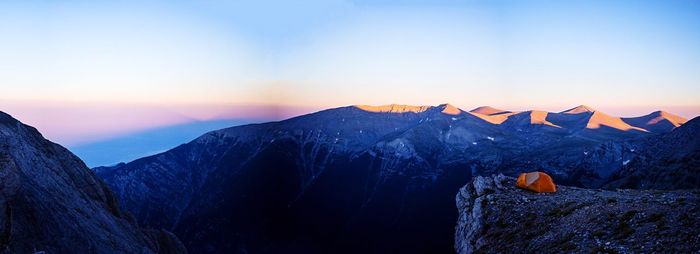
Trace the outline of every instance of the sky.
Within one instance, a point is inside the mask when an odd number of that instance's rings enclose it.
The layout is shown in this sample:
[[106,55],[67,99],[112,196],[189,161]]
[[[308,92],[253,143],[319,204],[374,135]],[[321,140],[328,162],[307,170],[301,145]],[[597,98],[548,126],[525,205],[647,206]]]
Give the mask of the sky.
[[465,109],[486,105],[512,110],[538,109],[558,111],[585,104],[614,115],[627,116],[641,115],[660,109],[691,118],[700,114],[700,1],[625,1],[621,0],[563,1],[520,0],[504,1],[267,1],[10,1],[0,1],[0,109],[37,128],[47,137],[64,145],[85,144],[147,129],[199,121],[233,118],[275,120],[327,108],[358,104],[392,104],[435,105],[448,102]]

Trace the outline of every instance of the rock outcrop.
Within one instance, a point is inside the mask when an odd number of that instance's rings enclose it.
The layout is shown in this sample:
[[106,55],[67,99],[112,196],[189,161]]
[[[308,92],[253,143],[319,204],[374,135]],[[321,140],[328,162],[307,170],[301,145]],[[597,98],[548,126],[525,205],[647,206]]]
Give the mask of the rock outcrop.
[[455,250],[459,253],[693,253],[700,251],[700,190],[684,191],[624,190],[611,191],[559,186],[557,193],[536,193],[516,188],[514,178],[498,175],[489,177],[478,176],[460,190],[456,197],[456,202],[459,215],[455,232]]
[[43,138],[35,128],[23,124],[5,113],[0,112],[0,253],[31,253],[43,251],[47,253],[186,253],[184,247],[175,236],[166,231],[140,228],[130,216],[120,210],[115,197],[107,186],[78,158],[64,148]]

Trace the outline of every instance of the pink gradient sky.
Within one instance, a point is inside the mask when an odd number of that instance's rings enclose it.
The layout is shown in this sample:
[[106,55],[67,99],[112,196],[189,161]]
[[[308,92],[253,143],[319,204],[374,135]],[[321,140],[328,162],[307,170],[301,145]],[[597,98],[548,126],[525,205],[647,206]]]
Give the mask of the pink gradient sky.
[[35,127],[46,137],[55,142],[68,146],[84,144],[120,136],[149,129],[199,121],[223,119],[243,119],[258,122],[284,119],[310,111],[308,108],[270,105],[161,105],[118,103],[70,103],[26,101],[14,102],[2,101],[0,105],[3,111],[12,115],[19,120]]
[[52,140],[68,145],[84,143],[150,128],[194,121],[229,118],[281,119],[326,108],[358,104],[380,105],[389,104],[436,105],[448,102],[465,110],[485,105],[511,110],[537,109],[557,112],[583,103],[612,115],[635,116],[662,109],[690,119],[700,114],[700,18],[700,1],[446,1],[368,1],[348,0],[326,1],[310,0],[288,1],[35,1],[0,1],[0,109],[37,128]]
[[[84,144],[128,134],[144,130],[198,121],[225,119],[247,119],[257,122],[280,120],[330,107],[345,106],[341,105],[294,106],[286,105],[231,105],[179,104],[167,105],[116,103],[72,102],[2,101],[1,106],[3,111],[12,115],[25,123],[33,126],[40,130],[44,136],[55,142],[68,146]],[[658,110],[662,110],[683,116],[689,119],[700,115],[700,106],[668,106],[664,107],[646,106],[598,106],[590,105],[598,110],[614,115],[626,117],[631,116],[640,116]],[[552,112],[558,112],[578,105],[578,103],[565,106],[551,106],[543,105],[530,107],[512,106],[500,107],[496,104],[491,106],[507,110],[516,111],[534,109],[546,110]],[[467,111],[482,105],[463,103],[450,103]],[[424,105],[419,102],[413,105]]]

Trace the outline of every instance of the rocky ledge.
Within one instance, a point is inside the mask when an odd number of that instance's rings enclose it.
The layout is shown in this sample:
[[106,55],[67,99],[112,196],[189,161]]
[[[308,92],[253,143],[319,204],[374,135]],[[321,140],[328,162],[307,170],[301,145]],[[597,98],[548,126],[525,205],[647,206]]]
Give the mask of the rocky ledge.
[[516,188],[514,178],[498,175],[489,177],[478,176],[460,190],[456,197],[456,201],[459,214],[456,228],[455,249],[458,253],[675,253],[697,253],[700,249],[700,190],[679,191],[631,190],[619,190],[615,191],[558,186],[558,193],[536,193]]

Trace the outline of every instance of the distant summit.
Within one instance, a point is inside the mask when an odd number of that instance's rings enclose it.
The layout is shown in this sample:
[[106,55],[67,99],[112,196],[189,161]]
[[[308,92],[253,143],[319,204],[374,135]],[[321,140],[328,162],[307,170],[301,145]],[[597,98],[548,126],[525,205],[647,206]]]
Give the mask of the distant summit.
[[506,113],[510,113],[512,112],[508,111],[491,107],[489,106],[480,106],[482,107],[478,107],[468,112],[483,114],[484,115],[493,115]]
[[623,121],[633,126],[639,127],[655,133],[660,133],[667,132],[687,122],[687,119],[664,111],[656,111],[645,116],[626,118],[622,118]]
[[533,110],[522,112],[510,115],[504,124],[510,124],[522,127],[532,125],[541,125],[553,127],[557,128],[561,128],[561,127],[547,120],[549,113],[545,111]]
[[457,107],[454,106],[448,103],[444,104],[442,104],[437,107],[440,108],[442,113],[453,115],[458,115],[462,113],[463,111]]
[[376,106],[366,105],[355,105],[356,108],[366,111],[370,112],[383,113],[407,113],[411,112],[414,113],[418,113],[423,112],[433,107],[431,106],[415,106],[409,105],[391,104],[389,105]]
[[578,106],[561,112],[559,113],[570,114],[591,113],[592,113],[596,111],[594,108],[584,105],[580,105]]
[[462,113],[462,110],[448,103],[447,103],[436,106],[418,106],[408,105],[394,104],[377,106],[367,105],[355,105],[354,107],[365,111],[379,113],[420,113],[428,111],[432,109],[438,110],[443,113],[453,115],[457,115]]
[[586,128],[591,129],[597,129],[605,127],[623,131],[633,130],[645,132],[649,132],[642,128],[632,126],[623,121],[620,117],[614,117],[598,111],[589,111],[593,113],[587,123]]

